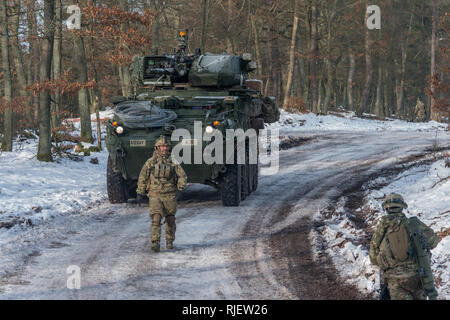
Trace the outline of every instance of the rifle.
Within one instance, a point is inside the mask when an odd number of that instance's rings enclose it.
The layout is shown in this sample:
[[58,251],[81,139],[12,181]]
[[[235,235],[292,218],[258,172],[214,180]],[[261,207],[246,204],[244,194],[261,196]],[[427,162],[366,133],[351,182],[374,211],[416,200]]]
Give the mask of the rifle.
[[414,243],[415,249],[415,259],[418,266],[418,274],[421,281],[422,287],[430,300],[436,300],[438,295],[436,290],[433,276],[431,268],[431,264],[429,252],[427,245],[422,232],[418,231],[419,229],[416,224],[417,218],[412,218],[408,221],[413,224],[412,229],[410,223],[410,235]]
[[383,272],[380,268],[379,278],[380,276],[380,300],[391,300],[390,293],[387,284],[384,280],[383,273]]

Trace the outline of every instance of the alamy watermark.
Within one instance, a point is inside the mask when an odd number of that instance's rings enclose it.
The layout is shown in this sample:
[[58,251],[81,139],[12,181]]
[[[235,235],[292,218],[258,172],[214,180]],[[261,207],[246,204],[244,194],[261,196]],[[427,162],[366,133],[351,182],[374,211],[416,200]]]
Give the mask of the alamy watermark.
[[[371,30],[377,29],[381,29],[381,8],[377,5],[370,5],[367,7],[366,14],[367,18],[366,23],[368,29]],[[66,25],[69,30],[81,29],[81,10],[79,6],[74,4],[67,7],[67,12],[70,16],[66,21]]]
[[[262,163],[261,174],[266,175],[276,174],[279,169],[279,129],[266,130],[261,128],[258,133],[253,127],[245,131],[242,129],[225,129],[225,137],[222,131],[207,126],[203,131],[202,121],[194,121],[193,137],[188,129],[176,129],[172,132],[171,139],[172,142],[178,142],[173,148],[171,154],[172,158],[179,163],[188,164],[237,164],[241,165]],[[204,148],[204,141],[206,144]]]
[[75,265],[71,265],[67,267],[66,272],[68,276],[66,284],[67,288],[71,290],[77,289],[81,289],[81,269],[79,266]]
[[371,30],[377,29],[381,29],[381,11],[379,6],[377,5],[370,5],[367,7],[366,14],[367,18],[366,23],[368,29]]
[[72,15],[66,20],[66,25],[68,29],[68,30],[72,30],[77,29],[77,30],[81,29],[81,10],[79,6],[77,5],[69,5],[67,9],[67,13]]

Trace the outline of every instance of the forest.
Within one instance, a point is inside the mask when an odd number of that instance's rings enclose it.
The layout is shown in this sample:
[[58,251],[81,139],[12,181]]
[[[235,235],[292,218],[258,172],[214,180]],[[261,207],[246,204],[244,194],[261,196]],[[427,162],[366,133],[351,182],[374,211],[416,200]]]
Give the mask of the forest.
[[[251,53],[259,68],[250,77],[263,80],[263,94],[276,97],[280,108],[290,112],[325,114],[339,110],[354,111],[357,115],[383,119],[387,117],[415,121],[415,109],[418,104],[424,104],[425,114],[424,120],[449,121],[449,81],[450,53],[449,48],[450,2],[443,0],[328,0],[103,0],[4,0],[0,5],[1,50],[0,79],[0,126],[1,148],[3,152],[12,151],[14,138],[28,128],[39,135],[39,147],[37,158],[42,161],[52,161],[52,142],[62,130],[62,119],[79,117],[81,122],[81,141],[93,142],[90,114],[111,105],[111,97],[119,95],[132,96],[130,66],[134,55],[142,55],[172,53],[177,46],[178,31],[187,29],[189,33],[189,53],[198,48],[203,52],[236,54]],[[370,29],[367,22],[371,14],[367,7],[379,6],[380,28]],[[72,18],[78,11],[80,19],[79,28],[69,27]]]

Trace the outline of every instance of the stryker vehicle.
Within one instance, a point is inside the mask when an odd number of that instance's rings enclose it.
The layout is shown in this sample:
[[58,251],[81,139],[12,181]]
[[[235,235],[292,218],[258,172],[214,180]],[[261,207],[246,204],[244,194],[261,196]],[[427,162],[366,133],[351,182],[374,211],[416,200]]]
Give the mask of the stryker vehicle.
[[[225,129],[256,129],[257,134],[264,127],[264,123],[278,122],[280,114],[273,97],[262,96],[262,82],[258,80],[248,80],[248,73],[254,71],[257,67],[250,54],[237,55],[219,54],[202,54],[198,48],[194,54],[185,54],[188,34],[186,30],[179,33],[179,47],[177,53],[163,55],[135,56],[130,68],[132,79],[132,95],[128,97],[116,97],[112,99],[115,106],[113,118],[108,121],[106,143],[109,154],[107,170],[107,188],[110,203],[123,203],[136,197],[137,181],[142,167],[146,160],[152,156],[155,141],[162,135],[166,135],[170,138],[174,129],[185,129],[194,137],[194,121],[201,121],[203,131],[210,133],[219,129],[225,138]],[[202,160],[202,164],[191,164],[181,163],[188,177],[188,182],[206,184],[214,187],[220,192],[223,206],[239,206],[241,200],[257,189],[258,183],[258,164],[249,164],[249,146],[246,140],[245,151],[245,164],[237,164],[237,161],[208,164]],[[198,139],[183,139],[180,143],[202,152],[209,143]],[[224,138],[223,150],[226,151]]]

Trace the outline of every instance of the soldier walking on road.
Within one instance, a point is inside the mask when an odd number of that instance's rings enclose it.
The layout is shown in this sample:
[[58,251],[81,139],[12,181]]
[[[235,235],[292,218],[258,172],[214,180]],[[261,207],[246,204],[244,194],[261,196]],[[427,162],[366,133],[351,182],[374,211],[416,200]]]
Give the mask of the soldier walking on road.
[[175,221],[175,215],[177,208],[177,190],[181,191],[186,188],[187,180],[187,176],[179,163],[175,162],[170,155],[170,142],[166,136],[162,136],[155,142],[155,150],[152,157],[146,161],[141,170],[138,181],[137,193],[139,202],[143,199],[146,192],[149,198],[150,216],[152,220],[151,227],[152,252],[160,252],[161,222],[162,218],[165,218],[166,228],[166,249],[173,249],[173,243],[175,239],[176,224]]
[[395,193],[388,195],[382,205],[383,209],[387,212],[387,215],[382,217],[372,238],[370,246],[370,259],[372,263],[380,267],[383,272],[384,280],[388,287],[391,299],[396,300],[424,300],[427,298],[435,300],[437,296],[430,264],[431,255],[430,250],[436,247],[438,243],[438,237],[433,231],[416,217],[407,218],[401,211],[408,206],[404,201],[402,196]]

